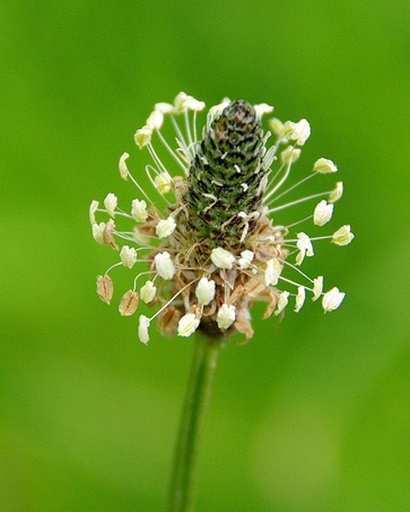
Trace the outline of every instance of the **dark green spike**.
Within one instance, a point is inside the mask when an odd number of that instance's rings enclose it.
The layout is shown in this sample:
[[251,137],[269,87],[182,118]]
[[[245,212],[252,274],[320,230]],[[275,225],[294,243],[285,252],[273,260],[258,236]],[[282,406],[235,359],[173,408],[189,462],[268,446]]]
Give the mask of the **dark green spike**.
[[264,135],[260,119],[250,103],[240,100],[231,103],[217,116],[211,121],[209,126],[204,129],[203,138],[198,144],[195,156],[189,170],[188,179],[188,188],[185,198],[188,208],[190,225],[194,242],[206,241],[209,248],[220,246],[234,247],[238,244],[244,228],[244,220],[237,216],[240,211],[248,215],[261,208],[263,188],[260,183],[266,173],[262,168],[262,159],[264,151]]

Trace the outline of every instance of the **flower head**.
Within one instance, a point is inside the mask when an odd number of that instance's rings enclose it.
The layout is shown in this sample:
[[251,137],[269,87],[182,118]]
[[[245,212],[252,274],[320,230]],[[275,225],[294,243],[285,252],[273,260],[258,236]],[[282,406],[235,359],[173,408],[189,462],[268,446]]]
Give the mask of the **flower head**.
[[[119,258],[97,281],[97,292],[103,301],[111,303],[114,288],[110,275],[119,266],[138,269],[132,277],[133,286],[119,300],[119,311],[124,316],[132,315],[140,306],[156,308],[152,315],[139,315],[138,334],[142,343],[149,343],[149,327],[156,318],[157,328],[165,333],[188,337],[199,329],[208,334],[227,337],[237,331],[249,338],[253,335],[249,310],[254,302],[260,300],[267,302],[265,317],[282,314],[290,301],[296,313],[304,306],[307,294],[315,301],[321,298],[324,312],[334,311],[341,303],[345,295],[335,287],[323,294],[323,276],[311,278],[300,270],[305,258],[314,256],[313,242],[326,239],[340,246],[348,244],[354,238],[347,224],[332,234],[320,237],[310,233],[309,229],[319,229],[331,220],[335,202],[342,196],[343,188],[341,181],[332,189],[300,198],[290,198],[298,185],[310,178],[337,172],[337,166],[329,159],[320,158],[310,166],[314,173],[292,182],[294,164],[301,156],[302,148],[311,134],[310,124],[304,119],[296,123],[272,118],[266,122],[274,134],[274,141],[268,146],[269,132],[265,132],[262,123],[264,116],[271,114],[273,107],[265,103],[253,106],[246,101],[232,101],[227,98],[210,109],[200,131],[198,118],[206,105],[185,93],[179,93],[173,103],[157,103],[144,126],[136,131],[134,139],[137,146],[149,155],[151,162],[146,165],[146,173],[153,187],[147,191],[135,177],[125,162],[131,158],[124,152],[119,161],[120,176],[138,188],[129,211],[122,210],[114,193],[107,194],[101,209],[97,200],[91,203],[89,214],[94,239],[99,243],[120,251]],[[300,220],[281,221],[282,212],[295,205],[311,201],[321,196],[320,203],[310,206],[311,215]],[[175,130],[176,146],[160,132],[168,119]],[[164,152],[170,153],[174,166],[165,165]],[[292,228],[310,221],[311,225],[306,231]],[[105,212],[103,220],[96,218]]]

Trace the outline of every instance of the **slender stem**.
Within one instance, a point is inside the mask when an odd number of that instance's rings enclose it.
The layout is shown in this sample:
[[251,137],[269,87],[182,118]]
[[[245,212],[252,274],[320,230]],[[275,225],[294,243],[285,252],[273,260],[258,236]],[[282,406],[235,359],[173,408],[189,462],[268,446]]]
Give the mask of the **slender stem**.
[[212,383],[218,354],[222,344],[220,339],[211,339],[206,336],[198,336],[195,342],[195,349],[182,412],[174,457],[174,461],[168,507],[168,512],[192,512],[194,505],[194,498],[198,452],[198,448],[203,428],[205,414],[211,391]]

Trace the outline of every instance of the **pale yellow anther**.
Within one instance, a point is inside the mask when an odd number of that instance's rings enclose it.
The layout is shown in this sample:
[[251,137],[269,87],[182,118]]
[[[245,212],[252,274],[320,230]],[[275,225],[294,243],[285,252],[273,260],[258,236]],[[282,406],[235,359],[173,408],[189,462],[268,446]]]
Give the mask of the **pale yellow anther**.
[[224,303],[218,310],[217,319],[217,324],[220,329],[227,329],[234,323],[236,315],[236,310],[235,306]]
[[172,186],[172,181],[168,173],[163,172],[155,177],[154,182],[156,188],[161,195],[163,195],[167,193],[171,190]]
[[147,205],[145,200],[141,200],[135,199],[132,202],[131,214],[135,220],[135,221],[139,223],[144,222],[148,217]]
[[296,297],[295,307],[294,311],[298,313],[304,304],[306,295],[305,289],[303,286],[299,286],[298,289],[298,291]]
[[288,146],[285,150],[281,152],[281,159],[284,164],[289,164],[293,163],[299,159],[301,153],[301,149],[297,148],[295,148],[292,146]]
[[342,197],[343,193],[343,182],[337,182],[336,185],[335,189],[329,194],[329,201],[330,203],[334,203],[340,199]]
[[207,305],[214,299],[215,295],[215,281],[209,280],[205,277],[202,277],[198,283],[196,289],[195,294],[198,300],[199,304],[203,305]]
[[92,226],[95,224],[96,224],[95,212],[97,211],[99,204],[99,202],[95,200],[93,200],[90,205],[89,210],[89,219]]
[[98,244],[103,245],[105,244],[103,236],[106,225],[104,222],[98,223],[100,224],[94,223],[92,226],[92,231],[93,237]]
[[305,232],[301,232],[297,234],[297,248],[300,250],[296,257],[296,265],[299,266],[301,265],[305,257],[306,256],[310,257],[314,256],[314,252],[312,243],[309,236]]
[[314,278],[313,283],[313,294],[312,301],[316,301],[322,294],[323,288],[323,276],[319,276],[316,278]]
[[135,248],[130,248],[130,247],[126,245],[124,246],[123,246],[120,252],[120,258],[123,265],[131,269],[134,265],[136,262],[137,257],[136,256],[136,252]]
[[129,158],[129,154],[125,152],[121,155],[119,162],[119,169],[120,175],[122,179],[127,180],[128,178],[129,171],[126,164],[126,160]]
[[235,256],[228,251],[220,247],[211,250],[211,259],[214,264],[217,268],[229,270],[233,268],[233,265],[235,261]]
[[313,169],[314,172],[316,172],[324,174],[337,172],[337,166],[331,160],[324,158],[319,158],[315,163]]
[[274,109],[274,107],[266,103],[262,103],[260,104],[254,105],[254,108],[257,116],[261,118],[263,115],[272,113],[272,112]]
[[165,251],[163,253],[159,253],[155,255],[154,261],[156,270],[160,277],[161,277],[165,280],[170,280],[174,277],[175,273],[175,267],[174,263],[171,258],[170,254]]
[[288,303],[288,298],[290,294],[289,292],[285,291],[279,295],[278,305],[277,303],[277,308],[274,313],[275,316],[277,316],[284,310]]
[[291,134],[290,133],[290,138],[295,141],[296,144],[300,146],[304,145],[306,141],[309,137],[311,132],[310,123],[305,119],[303,119],[298,122],[293,124],[293,130]]
[[273,118],[268,121],[268,125],[271,131],[277,135],[278,137],[282,137],[284,129],[284,125],[283,124],[278,118]]
[[159,110],[154,110],[150,115],[146,121],[146,125],[149,129],[153,130],[157,129],[158,131],[162,126],[164,119],[164,114]]
[[113,193],[109,193],[104,200],[104,205],[108,214],[111,218],[115,216],[115,210],[118,204],[118,199]]
[[340,292],[338,288],[334,287],[328,292],[324,294],[322,301],[322,305],[325,313],[330,312],[338,308],[344,299],[345,293]]
[[165,238],[171,235],[174,231],[176,227],[176,223],[173,217],[169,216],[167,219],[163,219],[159,221],[156,227],[156,235],[161,239]]
[[241,252],[241,256],[238,261],[239,265],[242,270],[246,270],[251,264],[253,260],[255,255],[253,251],[247,250],[245,250]]
[[143,302],[147,304],[151,302],[154,298],[156,294],[157,289],[152,281],[149,280],[141,287],[140,292],[140,297]]
[[264,281],[266,286],[275,285],[277,284],[283,267],[282,266],[277,258],[271,258],[267,263],[266,268],[264,272]]
[[351,231],[351,226],[349,225],[344,225],[338,230],[334,233],[332,238],[332,242],[337,245],[342,246],[348,245],[353,239],[354,235]]
[[323,226],[331,219],[333,212],[334,204],[327,204],[326,199],[319,202],[314,211],[313,220],[315,225],[319,226]]
[[149,126],[145,126],[142,128],[137,130],[134,136],[134,139],[137,146],[141,149],[145,146],[150,143],[152,135],[152,130]]
[[180,318],[177,329],[178,336],[184,337],[188,337],[192,335],[196,330],[200,324],[200,320],[192,313],[188,313]]
[[138,333],[139,339],[142,343],[147,344],[149,341],[149,336],[148,329],[150,325],[150,319],[144,315],[140,315],[139,320]]

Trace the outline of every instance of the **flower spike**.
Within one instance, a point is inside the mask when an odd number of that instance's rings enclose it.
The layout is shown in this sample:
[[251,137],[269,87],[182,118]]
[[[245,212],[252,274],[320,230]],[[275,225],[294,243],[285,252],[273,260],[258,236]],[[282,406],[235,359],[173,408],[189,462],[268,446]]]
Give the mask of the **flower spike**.
[[[306,259],[315,256],[313,244],[325,238],[340,246],[348,245],[354,237],[349,224],[325,236],[309,235],[295,226],[313,219],[313,230],[331,223],[335,204],[343,195],[343,182],[337,182],[333,190],[319,189],[304,197],[292,196],[300,185],[313,177],[338,172],[336,164],[331,159],[319,158],[313,165],[313,172],[292,179],[303,171],[303,165],[294,166],[311,134],[310,123],[305,119],[295,122],[273,118],[267,120],[268,132],[263,125],[274,108],[265,102],[253,105],[244,100],[232,101],[226,98],[203,114],[205,103],[181,91],[172,103],[158,102],[134,136],[135,143],[149,159],[143,166],[152,188],[146,191],[141,180],[134,177],[127,166],[128,152],[121,155],[118,166],[120,177],[137,188],[137,194],[126,211],[120,207],[121,200],[113,193],[107,194],[100,209],[98,201],[92,201],[88,213],[94,239],[99,244],[119,251],[119,258],[97,281],[97,293],[104,302],[111,303],[113,296],[113,283],[108,273],[124,266],[131,270],[130,287],[119,300],[118,307],[121,316],[131,316],[139,307],[155,309],[151,316],[139,315],[137,336],[144,345],[149,342],[149,329],[154,320],[158,329],[166,334],[190,338],[198,329],[211,336],[229,337],[236,332],[253,337],[250,309],[255,301],[267,301],[266,317],[283,315],[290,298],[294,298],[294,312],[300,312],[309,293],[314,303],[320,298],[324,312],[335,311],[346,296],[335,287],[323,294],[323,275],[311,279],[301,268]],[[285,225],[281,220],[282,210],[306,207],[306,213]],[[161,130],[166,123],[174,134],[168,139]]]

